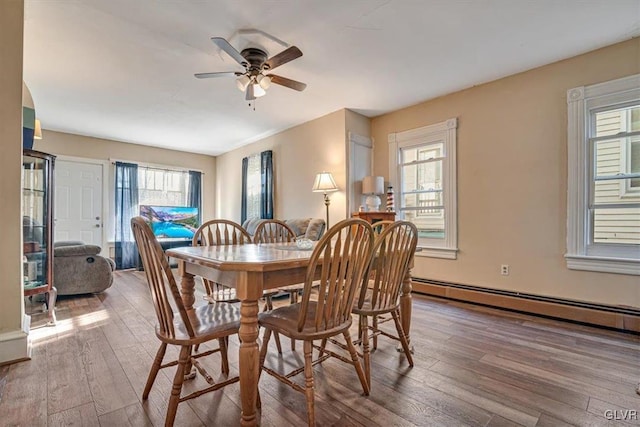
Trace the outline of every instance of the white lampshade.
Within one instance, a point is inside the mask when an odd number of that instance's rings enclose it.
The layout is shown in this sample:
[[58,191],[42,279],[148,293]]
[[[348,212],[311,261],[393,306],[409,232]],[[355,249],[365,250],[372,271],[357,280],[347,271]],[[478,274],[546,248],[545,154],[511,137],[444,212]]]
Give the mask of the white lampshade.
[[256,78],[257,83],[259,84],[262,89],[267,90],[270,86],[271,82],[271,78],[262,74],[259,74]]
[[384,193],[384,177],[380,176],[365,176],[362,181],[362,194],[374,194],[376,195]]
[[42,135],[41,124],[39,119],[35,119],[34,138],[35,139],[40,140],[42,139]]
[[253,84],[253,93],[256,98],[264,96],[266,93],[266,91],[258,84]]
[[239,90],[243,92],[246,90],[251,80],[250,79],[247,75],[243,75],[236,79],[236,83]]
[[321,172],[323,173],[318,173],[315,179],[312,189],[313,192],[325,192],[337,191],[338,188],[330,172]]

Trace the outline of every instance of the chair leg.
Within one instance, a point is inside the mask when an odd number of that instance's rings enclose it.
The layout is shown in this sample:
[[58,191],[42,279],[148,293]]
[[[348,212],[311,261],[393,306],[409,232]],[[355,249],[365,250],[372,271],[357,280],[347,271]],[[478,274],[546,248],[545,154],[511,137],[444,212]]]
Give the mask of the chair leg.
[[312,357],[313,341],[304,341],[304,352],[305,364],[304,368],[305,382],[305,393],[307,406],[308,424],[310,426],[315,426],[315,409],[314,405],[315,401],[314,396],[314,383],[313,372]]
[[342,334],[345,340],[354,365],[362,386],[365,397],[369,395],[369,386],[353,342],[351,341],[351,337],[348,330]]
[[173,426],[179,402],[182,387],[184,380],[185,369],[188,361],[189,361],[191,352],[191,346],[182,346],[181,349],[178,362],[178,367],[175,375],[170,399],[168,405],[165,423],[165,427]]
[[368,320],[368,316],[361,315],[359,324],[362,331],[361,339],[362,345],[364,364],[364,369],[366,377],[368,384],[371,389],[371,373],[370,356],[369,339]]
[[407,337],[402,327],[399,317],[399,310],[394,310],[396,311],[391,312],[401,344],[410,367],[414,367],[414,364]]
[[[270,295],[266,295],[268,296],[265,296],[265,310],[262,311],[268,311],[273,310],[273,308],[272,299]],[[279,354],[282,354],[282,348],[280,338],[278,333],[277,332],[273,332],[275,343],[276,341],[276,346]]]
[[327,338],[323,338],[321,341],[320,349],[318,351],[319,354],[318,355],[319,358],[323,356],[324,354],[324,350],[326,347],[327,342]]
[[[376,332],[378,331],[378,316],[374,315],[373,317],[372,315],[372,325],[375,333]],[[377,351],[378,337],[377,333],[373,335],[373,349]],[[368,334],[368,331],[364,332]]]
[[142,399],[146,400],[154,383],[161,366],[167,347],[167,343],[161,343],[154,360],[143,392]]
[[223,337],[218,339],[221,357],[221,370],[224,375],[228,376],[229,374],[228,350],[226,337]]
[[[265,332],[263,338],[262,346],[260,350],[259,360],[258,383],[259,384],[260,377],[262,372],[262,368],[263,368],[268,348],[268,344],[271,336],[271,330],[265,328]],[[259,410],[261,407],[261,400],[259,390],[259,385],[258,389],[256,405]]]

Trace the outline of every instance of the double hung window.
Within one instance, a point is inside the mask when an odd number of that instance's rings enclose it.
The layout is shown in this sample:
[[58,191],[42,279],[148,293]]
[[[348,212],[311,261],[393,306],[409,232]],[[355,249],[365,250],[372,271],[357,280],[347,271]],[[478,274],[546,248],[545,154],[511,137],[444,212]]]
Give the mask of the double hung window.
[[640,274],[640,74],[626,78],[586,87],[575,88],[568,91],[569,119],[568,149],[569,159],[567,262],[569,268],[587,270],[632,274]]
[[457,250],[456,177],[456,135],[457,119],[450,119],[445,122],[403,132],[389,134],[390,160],[390,180],[397,190],[396,209],[398,217],[413,222],[419,230],[419,246],[423,248],[419,255],[455,259]]

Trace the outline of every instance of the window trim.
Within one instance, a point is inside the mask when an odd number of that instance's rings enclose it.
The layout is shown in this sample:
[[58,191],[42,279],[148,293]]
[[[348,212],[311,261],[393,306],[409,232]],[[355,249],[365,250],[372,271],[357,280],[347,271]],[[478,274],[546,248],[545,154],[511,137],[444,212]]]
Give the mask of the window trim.
[[568,118],[567,138],[568,160],[567,197],[567,250],[565,254],[568,269],[636,275],[640,275],[640,251],[631,246],[600,244],[589,245],[589,233],[590,235],[588,216],[589,194],[591,174],[590,146],[587,142],[589,119],[590,112],[598,108],[619,104],[635,99],[640,99],[640,74],[602,83],[574,88],[567,90]]
[[[388,137],[389,151],[389,176],[390,184],[394,187],[400,189],[400,174],[399,153],[401,149],[427,143],[431,140],[439,139],[443,141],[445,154],[442,164],[444,211],[445,237],[440,244],[419,245],[421,251],[417,252],[416,256],[450,259],[457,259],[458,248],[457,243],[457,163],[456,156],[457,134],[457,118],[451,118],[442,122],[401,132],[390,133]],[[398,207],[396,214],[402,218],[402,213]]]

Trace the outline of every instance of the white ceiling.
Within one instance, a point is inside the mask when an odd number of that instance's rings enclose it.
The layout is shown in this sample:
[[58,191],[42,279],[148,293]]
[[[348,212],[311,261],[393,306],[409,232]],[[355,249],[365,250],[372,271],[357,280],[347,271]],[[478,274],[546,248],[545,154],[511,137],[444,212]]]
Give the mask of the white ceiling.
[[[214,155],[222,153],[342,108],[349,108],[370,117],[631,38],[640,35],[640,0],[192,0],[25,0],[24,78],[32,93],[38,116],[46,129]],[[193,73],[243,69],[211,43],[210,37],[224,37],[240,50],[248,39],[233,35],[240,29],[257,28],[301,49],[304,56],[277,69],[276,73],[309,84],[303,93],[272,84],[266,96],[257,100],[255,112],[247,103],[232,78],[197,80]],[[279,45],[267,42],[270,56],[278,53]]]

